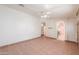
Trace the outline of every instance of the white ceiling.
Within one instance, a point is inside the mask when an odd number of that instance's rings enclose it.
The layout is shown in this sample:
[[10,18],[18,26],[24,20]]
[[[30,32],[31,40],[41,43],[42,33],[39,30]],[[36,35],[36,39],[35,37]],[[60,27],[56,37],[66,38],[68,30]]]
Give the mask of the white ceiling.
[[46,15],[50,18],[57,18],[70,17],[76,17],[76,13],[79,7],[79,5],[75,4],[74,5],[70,4],[24,4],[23,3],[24,7],[18,5],[20,4],[6,4],[8,5],[3,5],[5,6],[19,10],[24,12],[27,13],[31,14],[37,17],[40,17]]

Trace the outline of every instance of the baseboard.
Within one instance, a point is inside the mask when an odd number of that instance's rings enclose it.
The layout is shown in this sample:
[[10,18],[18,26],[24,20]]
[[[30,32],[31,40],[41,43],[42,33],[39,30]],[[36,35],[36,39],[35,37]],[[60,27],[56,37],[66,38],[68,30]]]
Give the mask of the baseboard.
[[76,44],[78,43],[74,41],[73,41],[65,40],[65,42],[77,43]]
[[41,37],[41,36],[37,37],[31,39],[20,41],[14,43],[8,44],[1,46],[0,47],[1,48],[13,45],[21,43],[27,41],[29,41],[33,39],[37,39]]
[[56,38],[45,36],[46,38],[55,39],[56,39]]

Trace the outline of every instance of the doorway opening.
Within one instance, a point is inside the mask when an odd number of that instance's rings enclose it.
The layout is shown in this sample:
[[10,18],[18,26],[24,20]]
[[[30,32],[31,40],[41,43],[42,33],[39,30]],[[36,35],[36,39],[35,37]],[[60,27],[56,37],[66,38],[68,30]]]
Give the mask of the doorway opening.
[[46,26],[46,24],[47,23],[43,22],[41,24],[41,36],[45,36],[45,34],[46,28],[45,30]]
[[65,25],[64,21],[58,21],[57,24],[57,40],[61,40],[64,41],[65,39]]

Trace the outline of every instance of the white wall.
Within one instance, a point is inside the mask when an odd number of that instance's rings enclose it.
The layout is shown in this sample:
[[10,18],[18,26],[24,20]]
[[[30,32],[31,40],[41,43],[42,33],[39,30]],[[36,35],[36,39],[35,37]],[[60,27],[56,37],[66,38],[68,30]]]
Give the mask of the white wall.
[[41,22],[46,22],[45,32],[45,36],[53,38],[57,38],[57,32],[56,25],[56,21],[53,19],[41,19]]
[[77,27],[76,23],[77,25],[76,20],[75,18],[66,19],[68,18],[58,18],[56,19],[47,19],[42,21],[45,21],[47,24],[47,29],[48,27],[52,27],[52,28],[47,30],[47,32],[46,36],[54,38],[57,38],[57,32],[56,23],[59,21],[63,20],[65,24],[65,29],[66,33],[65,36],[65,40],[67,40],[77,42]]
[[50,20],[50,19],[46,21],[47,27],[47,31],[46,36],[54,38],[57,38],[57,32],[56,25],[56,21],[54,19]]
[[77,26],[76,19],[69,19],[65,21],[66,27],[66,33],[67,37],[66,40],[73,41],[73,42],[77,42]]
[[25,13],[21,12],[17,10],[2,6],[1,4],[0,6],[0,46],[4,46],[5,45],[15,43],[20,41],[27,40],[38,37],[40,37],[41,33],[41,24],[40,20],[35,17]]

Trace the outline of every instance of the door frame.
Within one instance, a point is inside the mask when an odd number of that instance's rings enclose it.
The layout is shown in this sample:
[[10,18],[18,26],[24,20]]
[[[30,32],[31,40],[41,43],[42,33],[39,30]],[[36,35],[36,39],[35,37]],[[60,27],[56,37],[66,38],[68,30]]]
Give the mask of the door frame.
[[63,41],[67,40],[66,39],[66,35],[65,26],[65,22],[63,20],[57,21],[56,25],[57,27],[57,40],[61,40],[59,39],[58,38],[59,35],[58,28],[59,23],[63,23],[62,24],[64,23],[64,40],[60,39]]

